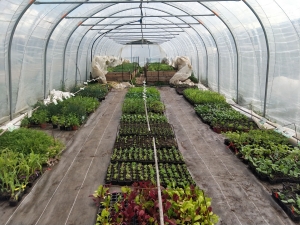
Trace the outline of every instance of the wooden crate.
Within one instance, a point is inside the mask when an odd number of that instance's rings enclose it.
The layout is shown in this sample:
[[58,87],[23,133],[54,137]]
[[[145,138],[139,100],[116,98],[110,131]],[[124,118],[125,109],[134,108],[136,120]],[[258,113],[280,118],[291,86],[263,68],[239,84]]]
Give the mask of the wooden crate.
[[135,76],[137,72],[138,71],[135,71],[131,73],[129,72],[109,72],[104,76],[106,76],[106,80],[109,81],[115,81],[117,82],[128,81],[132,80]]
[[147,83],[164,82],[168,83],[169,81],[174,75],[177,71],[146,71],[146,79]]

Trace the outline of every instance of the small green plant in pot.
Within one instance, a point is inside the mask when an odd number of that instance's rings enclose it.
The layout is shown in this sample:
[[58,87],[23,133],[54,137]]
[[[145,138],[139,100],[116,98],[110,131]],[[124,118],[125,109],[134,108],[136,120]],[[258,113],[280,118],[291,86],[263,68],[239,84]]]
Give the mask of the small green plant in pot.
[[38,110],[34,112],[30,120],[34,123],[40,125],[41,128],[45,128],[46,127],[46,123],[47,123],[49,119],[48,115],[48,111],[43,109],[41,110],[38,109]]
[[30,118],[29,120],[28,116],[27,116],[23,118],[21,122],[21,127],[23,127],[28,128],[30,125]]
[[65,121],[66,119],[64,115],[60,115],[58,119],[58,125],[60,126],[60,130],[65,130]]
[[76,116],[75,114],[69,114],[67,117],[67,119],[69,123],[73,130],[77,130],[79,125],[80,125],[79,120]]
[[54,114],[51,118],[51,121],[54,129],[58,127],[59,121],[59,117],[55,115]]

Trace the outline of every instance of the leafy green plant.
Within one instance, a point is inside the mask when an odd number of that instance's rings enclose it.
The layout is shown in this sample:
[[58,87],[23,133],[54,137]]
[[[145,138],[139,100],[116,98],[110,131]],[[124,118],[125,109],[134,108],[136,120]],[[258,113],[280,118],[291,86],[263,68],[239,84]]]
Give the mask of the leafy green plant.
[[80,122],[76,115],[74,114],[70,114],[66,116],[66,120],[69,125],[72,126],[78,126],[80,125],[79,121]]
[[22,153],[28,156],[32,152],[37,154],[41,154],[44,159],[45,163],[48,157],[54,157],[63,149],[63,144],[59,141],[54,139],[50,136],[43,132],[36,130],[22,128],[10,132],[6,132],[0,136],[0,151],[7,148],[13,151]]
[[97,83],[95,84],[89,84],[88,86],[84,86],[84,87],[83,91],[82,88],[80,91],[81,86],[75,87],[72,90],[73,93],[77,92],[76,95],[76,96],[89,97],[97,98],[99,100],[103,100],[103,99],[107,94],[109,91],[109,86],[106,84],[101,84]]
[[29,118],[32,123],[37,124],[41,124],[46,123],[49,119],[49,115],[47,110],[43,109],[39,109],[41,108],[37,109],[37,110],[33,112],[32,117]]
[[160,101],[154,100],[156,101],[150,101],[146,103],[148,103],[147,107],[149,112],[158,113],[163,113],[165,109],[165,108],[164,104]]
[[193,83],[199,83],[199,82],[198,78],[195,77],[193,72],[189,78]]
[[146,67],[148,71],[169,71],[176,70],[173,67],[167,64],[155,62],[153,63],[147,63]]
[[[142,182],[134,183],[132,188],[126,187],[121,188],[122,193],[121,197],[115,202],[105,203],[105,212],[97,217],[97,223],[102,224],[107,221],[102,221],[109,215],[111,219],[109,222],[113,224],[122,224],[123,222],[130,223],[135,216],[139,224],[159,224],[159,214],[156,207],[158,199],[158,194],[155,185],[148,181],[149,182]],[[206,196],[203,191],[196,187],[192,186],[183,188],[167,188],[162,193],[163,208],[165,224],[173,225],[180,224],[189,224],[198,225],[203,224],[212,225],[218,222],[218,216],[212,212],[211,199]],[[108,192],[106,196],[111,196]],[[107,208],[108,204],[111,208]],[[104,199],[103,203],[107,201]]]
[[[28,127],[30,124],[30,118],[29,120],[28,116],[26,116],[22,119],[21,123],[21,127]],[[1,134],[1,130],[0,132]]]
[[124,62],[120,65],[115,66],[117,67],[109,67],[107,68],[108,72],[133,72],[135,70],[139,70],[140,67],[139,66],[137,62],[129,63]]
[[59,116],[55,115],[54,114],[51,118],[51,121],[53,125],[58,125],[59,123]]
[[201,90],[193,88],[187,88],[189,89],[185,89],[183,93],[186,98],[194,104],[214,103],[225,103],[226,101],[225,97],[215,92],[210,91],[206,90]]

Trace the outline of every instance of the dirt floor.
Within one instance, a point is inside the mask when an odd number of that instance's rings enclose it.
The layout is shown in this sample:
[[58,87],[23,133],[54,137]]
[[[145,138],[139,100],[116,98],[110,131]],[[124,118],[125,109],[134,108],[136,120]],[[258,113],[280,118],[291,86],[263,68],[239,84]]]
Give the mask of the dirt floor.
[[[53,225],[90,225],[95,224],[95,218],[97,209],[89,196],[104,180],[114,143],[121,113],[121,107],[126,91],[111,91],[96,112],[92,114],[86,124],[77,131],[63,132],[49,128],[48,132],[55,137],[64,141],[67,146],[61,157],[60,162],[49,170],[47,170],[34,186],[29,194],[25,196],[17,207],[10,207],[7,202],[0,202],[0,225]],[[206,191],[207,195],[212,198],[213,211],[220,216],[219,225],[234,225],[238,224],[249,225],[259,224],[282,225],[290,225],[294,224],[273,200],[270,195],[271,186],[258,180],[250,171],[223,143],[224,136],[215,133],[197,117],[192,106],[181,96],[176,94],[175,89],[167,87],[160,87],[161,97],[166,107],[166,113],[169,123],[173,124],[180,150],[190,171],[198,186]]]

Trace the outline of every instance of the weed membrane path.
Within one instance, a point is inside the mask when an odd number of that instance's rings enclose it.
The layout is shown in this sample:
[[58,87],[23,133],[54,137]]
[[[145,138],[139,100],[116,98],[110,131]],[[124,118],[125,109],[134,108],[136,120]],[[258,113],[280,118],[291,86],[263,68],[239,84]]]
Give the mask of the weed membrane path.
[[115,140],[118,125],[121,114],[121,107],[126,91],[111,91],[107,96],[95,113],[91,115],[86,124],[77,131],[74,136],[70,136],[70,132],[62,132],[56,131],[55,136],[63,139],[68,144],[61,157],[60,162],[48,171],[45,172],[32,189],[30,193],[24,197],[22,202],[16,207],[10,207],[7,202],[0,202],[0,224],[15,225],[33,225],[38,224],[42,225],[53,224],[61,225],[66,224],[91,225],[95,223],[95,218],[97,209],[94,205],[93,201],[88,196],[94,192],[100,184],[103,184],[105,173],[108,165]]
[[178,95],[174,89],[167,87],[160,88],[161,98],[166,106],[166,112],[169,123],[173,124],[180,151],[182,152],[184,159],[191,174],[199,187],[203,189],[212,200],[213,212],[220,216],[220,220],[219,224],[225,225],[252,225],[256,224],[263,225],[290,225],[294,224],[274,201],[271,197],[271,185],[260,182],[242,162],[223,144],[224,140],[223,136],[214,132],[198,118],[192,106],[180,95]]

